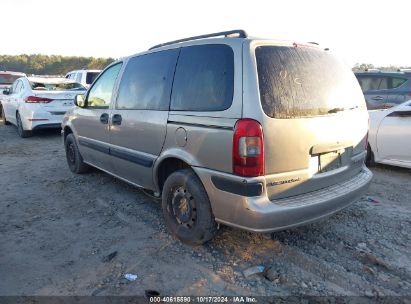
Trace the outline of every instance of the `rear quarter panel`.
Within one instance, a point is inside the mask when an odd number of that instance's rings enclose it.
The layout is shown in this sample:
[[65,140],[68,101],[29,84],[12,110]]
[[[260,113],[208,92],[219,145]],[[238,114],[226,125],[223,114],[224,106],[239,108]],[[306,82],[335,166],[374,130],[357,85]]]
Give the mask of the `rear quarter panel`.
[[[232,172],[232,145],[233,131],[236,121],[242,117],[243,96],[242,91],[243,72],[242,67],[242,39],[208,39],[205,41],[191,41],[188,45],[217,44],[224,44],[228,45],[232,48],[234,55],[234,87],[232,104],[227,110],[221,111],[196,112],[194,111],[170,111],[168,120],[166,140],[161,154],[157,162],[157,165],[166,158],[173,157],[179,158],[191,165],[230,173]],[[184,144],[184,137],[187,139]],[[184,47],[185,43],[180,46]]]

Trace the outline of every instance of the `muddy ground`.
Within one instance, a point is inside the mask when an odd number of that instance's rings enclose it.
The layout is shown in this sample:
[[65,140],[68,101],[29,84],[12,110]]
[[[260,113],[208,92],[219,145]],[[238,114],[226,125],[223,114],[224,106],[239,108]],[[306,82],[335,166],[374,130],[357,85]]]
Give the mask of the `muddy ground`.
[[[140,295],[147,289],[154,289],[164,295],[234,295],[411,295],[411,170],[381,166],[373,167],[374,178],[368,194],[380,202],[368,202],[365,197],[343,211],[323,221],[303,227],[272,234],[271,237],[250,233],[223,226],[217,238],[201,247],[192,248],[181,243],[170,235],[165,228],[159,203],[127,184],[97,170],[83,175],[72,174],[67,167],[59,132],[42,132],[29,139],[18,138],[15,127],[0,124],[0,295]],[[243,276],[243,270],[255,265],[264,265],[270,271],[265,275]],[[137,274],[137,280],[130,282],[122,278],[125,273]]]

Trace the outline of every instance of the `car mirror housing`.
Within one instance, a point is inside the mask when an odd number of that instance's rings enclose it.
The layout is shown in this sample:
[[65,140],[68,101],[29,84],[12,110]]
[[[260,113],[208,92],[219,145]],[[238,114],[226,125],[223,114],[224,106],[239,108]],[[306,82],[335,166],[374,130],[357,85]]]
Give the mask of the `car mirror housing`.
[[74,103],[75,105],[82,108],[85,107],[86,102],[85,101],[85,95],[83,94],[79,94],[75,96]]

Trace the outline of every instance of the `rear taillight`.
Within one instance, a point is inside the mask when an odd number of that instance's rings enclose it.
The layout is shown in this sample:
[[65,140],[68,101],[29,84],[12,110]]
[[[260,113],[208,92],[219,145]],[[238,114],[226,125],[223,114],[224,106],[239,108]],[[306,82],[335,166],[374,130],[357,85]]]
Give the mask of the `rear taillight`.
[[54,100],[48,98],[42,97],[33,96],[29,96],[24,99],[24,101],[27,103],[49,103]]
[[236,122],[233,138],[233,173],[241,176],[252,177],[264,175],[264,147],[262,127],[257,121],[250,119],[241,119]]

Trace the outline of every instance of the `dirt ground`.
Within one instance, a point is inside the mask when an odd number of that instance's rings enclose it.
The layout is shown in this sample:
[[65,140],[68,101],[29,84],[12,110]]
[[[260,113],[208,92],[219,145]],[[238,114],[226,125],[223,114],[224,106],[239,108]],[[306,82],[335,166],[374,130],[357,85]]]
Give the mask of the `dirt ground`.
[[[368,202],[365,197],[343,211],[323,221],[300,228],[275,233],[270,236],[250,233],[227,227],[221,227],[218,237],[204,246],[192,248],[181,243],[170,235],[165,228],[159,203],[127,184],[97,170],[83,175],[72,174],[68,169],[59,132],[42,132],[29,139],[19,139],[15,127],[0,124],[0,295],[142,295],[146,289],[155,289],[163,295],[353,295],[411,295],[411,170],[381,166],[373,167],[374,178],[368,194],[380,202]],[[243,276],[243,270],[260,264],[269,270],[265,275]],[[125,273],[137,274],[138,278],[131,282],[123,278]]]

